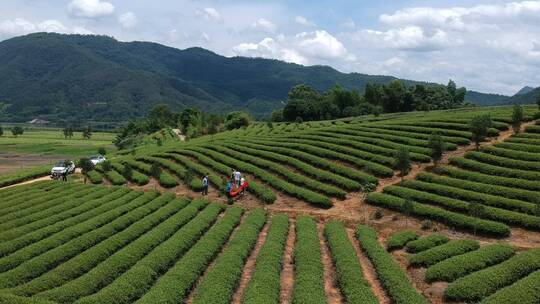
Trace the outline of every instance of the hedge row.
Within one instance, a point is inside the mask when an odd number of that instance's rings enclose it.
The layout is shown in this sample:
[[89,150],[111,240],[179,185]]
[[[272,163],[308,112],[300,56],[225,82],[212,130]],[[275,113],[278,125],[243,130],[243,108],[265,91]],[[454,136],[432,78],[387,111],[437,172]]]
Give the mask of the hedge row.
[[526,127],[525,131],[529,133],[540,133],[540,125],[533,125]]
[[[394,162],[395,150],[401,146],[397,145],[375,139],[369,142],[362,142],[353,137],[347,137],[344,135],[329,136],[328,134],[319,135],[313,134],[300,134],[290,139],[292,142],[307,143],[356,156],[360,158],[373,161],[388,166],[393,166]],[[427,162],[431,161],[431,158],[426,154],[412,152],[410,154],[412,161]],[[373,156],[369,158],[357,152],[363,152]],[[346,146],[336,150],[335,146],[339,147]],[[285,141],[288,139],[282,139]],[[346,147],[352,147],[347,149]]]
[[[478,202],[490,206],[499,207],[505,209],[528,213],[534,213],[534,208],[535,204],[527,202],[521,200],[511,199],[489,194],[481,193],[471,190],[467,190],[441,184],[436,184],[419,180],[407,180],[399,184],[405,187],[425,191],[447,197],[459,199],[469,202]],[[424,178],[428,179],[431,177],[427,174],[421,174]],[[433,180],[445,179],[444,178],[430,178]],[[463,185],[472,183],[464,181]]]
[[92,295],[81,298],[73,303],[81,304],[86,303],[119,304],[132,303],[143,295],[151,287],[161,274],[165,273],[172,263],[180,258],[197,242],[204,233],[216,220],[223,209],[223,205],[212,204],[199,213],[197,217],[175,232],[169,239],[162,243],[141,259],[136,262],[130,269],[123,273],[107,286]]
[[332,259],[336,269],[337,280],[341,291],[347,303],[379,303],[373,292],[369,283],[364,278],[361,266],[357,255],[354,248],[350,242],[346,231],[342,223],[335,221],[331,221],[325,225],[324,233],[329,247],[332,254]]
[[170,174],[168,172],[162,171],[160,174],[159,179],[159,183],[162,187],[167,188],[172,188],[178,185],[178,181]]
[[[300,158],[314,165],[320,165],[320,167],[360,182],[365,182],[378,183],[378,180],[373,178],[372,176],[345,166],[338,165],[334,162],[328,161],[328,159],[339,160],[356,166],[364,170],[377,176],[393,176],[393,171],[391,167],[393,166],[392,159],[387,162],[385,161],[385,165],[364,158],[360,158],[355,154],[370,154],[368,153],[336,145],[340,149],[332,150],[318,147],[314,145],[302,143],[274,142],[261,141],[257,139],[246,139],[255,147],[270,151],[275,151],[287,155]],[[336,151],[351,150],[355,153],[345,153]],[[243,144],[247,142],[242,141]]]
[[98,171],[94,170],[87,172],[86,175],[89,179],[92,184],[101,184],[102,182],[103,176]]
[[479,249],[480,245],[479,245],[478,241],[470,240],[453,240],[446,243],[421,252],[410,256],[408,256],[409,263],[413,266],[417,267],[422,266],[429,266],[434,265],[449,258]]
[[512,150],[533,153],[540,153],[540,146],[532,144],[524,144],[507,142],[504,142],[496,144],[496,147]]
[[[256,157],[260,157],[281,164],[290,166],[296,168],[301,172],[320,181],[325,181],[346,190],[352,191],[361,189],[361,184],[353,180],[331,172],[326,170],[323,170],[298,160],[292,157],[287,156],[272,152],[250,148],[241,143],[232,144],[224,143],[222,145],[230,149]],[[370,181],[373,181],[377,182],[377,178],[371,176]],[[363,181],[368,183],[368,180]]]
[[[6,223],[2,225],[5,230],[0,235],[0,240],[9,241],[8,245],[0,244],[0,256],[3,256],[20,248],[19,246],[25,246],[30,242],[36,241],[33,238],[26,234],[34,232],[38,232],[41,237],[49,236],[47,233],[42,234],[41,229],[49,231],[51,225],[55,224],[60,221],[69,220],[72,218],[85,213],[92,209],[105,203],[105,199],[116,199],[124,195],[129,190],[114,193],[116,189],[101,189],[89,188],[65,197],[52,200],[54,204],[59,204],[59,208],[53,207]],[[62,201],[68,201],[64,204],[61,204]]]
[[122,185],[126,183],[126,180],[121,174],[114,170],[109,170],[111,171],[104,172],[105,177],[114,185]]
[[[378,179],[368,174],[359,171],[336,163],[328,160],[328,155],[323,154],[324,157],[317,156],[310,153],[302,152],[304,144],[297,144],[294,149],[284,148],[271,145],[269,146],[242,141],[237,141],[237,144],[259,150],[270,151],[305,161],[318,168],[324,169],[352,180],[363,184],[368,183],[378,184]],[[393,176],[393,169],[371,162],[361,160],[354,158],[359,162],[367,163],[364,167],[366,171],[372,172],[376,175],[389,177]],[[334,158],[331,154],[329,158]],[[369,168],[365,166],[369,164]],[[308,150],[310,149],[308,145]],[[338,154],[340,153],[332,152]]]
[[297,219],[296,224],[296,239],[294,251],[295,278],[294,283],[292,304],[303,304],[307,303],[316,304],[322,304],[326,303],[326,297],[324,289],[324,285],[323,266],[321,260],[321,251],[316,223],[311,217],[302,216]]
[[254,209],[246,218],[239,230],[236,232],[223,253],[215,262],[213,266],[206,274],[196,290],[193,299],[193,304],[218,303],[226,304],[231,302],[233,296],[242,274],[244,265],[258,239],[259,234],[266,221],[266,212],[262,209]]
[[441,166],[434,170],[434,172],[442,175],[446,175],[460,180],[467,180],[475,182],[479,182],[485,184],[496,185],[527,190],[534,191],[540,191],[540,182],[534,181],[530,181],[522,179],[494,176],[476,172],[472,171],[469,171],[457,168],[445,166]]
[[[367,144],[362,146],[363,148],[356,147],[352,148],[348,147],[350,141],[337,139],[334,141],[329,138],[321,136],[299,135],[298,138],[281,138],[280,140],[272,139],[257,139],[257,141],[262,141],[263,143],[271,146],[285,144],[289,147],[295,149],[297,144],[303,145],[298,148],[310,153],[322,153],[320,155],[326,158],[336,157],[338,159],[344,155],[371,162],[383,165],[387,167],[393,167],[394,163],[393,155],[395,154],[394,150]],[[352,160],[347,157],[348,162]]]
[[[384,189],[384,193],[414,200],[421,203],[440,206],[453,211],[464,213],[468,213],[470,209],[470,203],[468,202],[454,199],[408,188],[405,188],[397,186],[389,186]],[[540,217],[489,206],[485,206],[483,212],[477,217],[481,218],[518,226],[526,227],[532,229],[540,230]]]
[[39,191],[46,191],[46,189],[52,189],[61,185],[61,183],[57,183],[53,181],[38,181],[38,182],[22,185],[15,187],[4,188],[0,189],[0,194],[4,200],[0,203],[0,207],[3,207],[5,205],[12,205],[11,200],[24,196],[28,195],[30,193],[36,193]]
[[293,183],[301,187],[305,187],[313,191],[324,193],[326,195],[337,197],[343,199],[347,195],[346,191],[319,181],[315,179],[296,173],[285,167],[275,162],[269,161],[241,153],[222,146],[214,145],[205,145],[204,148],[213,150],[227,155],[237,160],[245,162],[262,169],[265,170],[271,171],[285,178],[288,182]]
[[487,153],[498,156],[503,157],[524,161],[540,162],[540,154],[536,153],[526,152],[513,150],[495,146],[486,146],[482,148],[482,152]]
[[[529,202],[540,203],[540,197],[536,191],[530,191],[522,189],[518,189],[481,182],[465,181],[461,179],[457,179],[433,174],[425,172],[422,172],[417,175],[417,179],[422,181],[459,188],[480,193],[485,193],[491,195],[499,196],[511,199],[521,200],[525,202]],[[534,208],[535,204],[526,204],[521,203],[524,207],[518,209],[528,213],[534,212]]]
[[[221,190],[225,190],[225,181],[220,178],[218,174],[214,174],[212,170],[202,165],[196,163],[185,157],[175,154],[154,154],[155,158],[162,162],[166,162],[175,163],[167,159],[173,159],[187,168],[191,170],[197,174],[202,177],[208,173],[209,183],[213,184],[217,189]],[[198,178],[197,176],[193,176],[191,180],[188,185],[193,191],[198,191],[202,190],[202,178]],[[176,174],[185,179],[186,170],[181,176],[179,171]]]
[[[131,196],[133,192],[121,198],[123,206],[112,210],[88,221],[79,224],[56,235],[56,239],[62,239],[65,241],[50,249],[51,244],[45,244],[49,239],[33,244],[37,246],[29,246],[13,254],[2,259],[2,269],[6,272],[0,273],[0,286],[4,288],[16,286],[35,278],[52,269],[61,263],[73,257],[113,235],[119,230],[123,229],[159,208],[159,204],[146,204],[152,200],[153,195],[138,195],[137,197]],[[162,196],[167,201],[171,200],[171,196]],[[22,262],[21,258],[26,258]]]
[[[103,268],[107,263],[109,266],[113,255],[125,252],[144,241],[151,245],[169,236],[196,215],[206,204],[199,201],[191,202],[187,199],[176,199],[172,201],[155,199],[152,204],[161,205],[161,208],[108,239],[85,251],[41,276],[25,284],[18,286],[10,291],[20,295],[31,296],[41,292],[55,288],[76,279],[80,282],[85,280],[79,277],[85,275],[88,282],[88,273],[96,267],[100,267],[105,271],[100,273],[102,275],[115,269],[118,274],[120,265],[117,264],[113,267]],[[88,288],[100,280],[96,278],[90,284],[83,283],[84,288]],[[155,235],[158,230],[161,235],[150,241],[149,236]],[[133,257],[139,255],[142,253],[133,253]],[[145,246],[137,248],[143,250]],[[111,281],[114,275],[110,274]]]
[[6,200],[0,204],[0,222],[4,222],[1,218],[11,213],[18,212],[44,204],[47,204],[50,200],[55,199],[62,196],[64,191],[68,192],[73,191],[77,192],[79,188],[74,183],[68,183],[64,185],[65,189],[59,188],[55,188],[46,190],[40,189],[33,189],[26,190],[24,194],[20,196],[16,195],[10,195],[13,199],[1,197]]
[[[115,191],[100,191],[92,195],[100,198],[83,204],[75,209],[86,209],[86,211],[78,215],[59,220],[56,216],[33,222],[23,226],[2,233],[2,238],[9,240],[0,244],[0,256],[4,257],[17,251],[24,247],[40,241],[47,238],[56,233],[62,231],[100,214],[103,210],[107,210],[118,207],[117,201],[113,200],[110,204],[104,204],[111,199],[117,199],[125,194],[125,192]],[[0,259],[1,264],[4,259]],[[59,214],[63,217],[65,215]],[[55,247],[53,246],[48,249]]]
[[540,139],[532,138],[514,137],[512,137],[508,139],[507,138],[506,142],[514,143],[518,143],[532,145],[539,145],[540,143]]
[[304,200],[312,204],[327,208],[331,208],[332,204],[329,198],[310,190],[299,187],[281,179],[257,167],[229,156],[214,151],[209,149],[204,149],[196,147],[190,147],[187,149],[210,156],[213,159],[234,167],[239,170],[250,173],[271,185],[273,187],[290,195]]
[[540,283],[540,271],[537,271],[509,286],[499,290],[492,295],[483,300],[480,304],[498,304],[502,303],[509,304],[533,304],[540,303]]
[[0,177],[0,188],[20,183],[29,180],[40,177],[46,176],[50,174],[50,166],[39,166],[39,167],[17,171]]
[[[442,136],[446,136],[459,137],[469,139],[472,137],[472,133],[467,130],[465,131],[457,130],[453,130],[449,128],[428,127],[418,126],[423,122],[414,121],[414,122],[409,123],[413,125],[407,125],[402,122],[398,125],[398,124],[377,125],[378,128],[383,128],[401,131],[405,131],[412,132],[428,134],[437,133],[441,134]],[[489,136],[498,136],[498,130],[494,129],[489,129]]]
[[121,164],[126,164],[139,171],[140,171],[146,175],[150,176],[152,174],[151,169],[151,165],[145,163],[140,161],[137,161],[131,158],[124,158],[120,159]]
[[435,247],[447,243],[449,240],[449,238],[441,234],[437,233],[433,233],[425,237],[423,237],[417,240],[412,241],[406,244],[406,251],[410,253],[418,253]]
[[370,260],[374,267],[379,279],[394,303],[399,304],[425,304],[429,303],[425,298],[420,295],[412,285],[404,270],[395,262],[393,258],[378,242],[376,233],[371,227],[360,225],[356,230],[356,236],[359,241],[360,247]]
[[233,230],[240,222],[243,210],[237,207],[232,207],[227,210],[222,218],[179,260],[165,273],[159,279],[136,303],[140,304],[169,303],[171,304],[184,302],[190,290],[200,276],[211,262],[219,253],[233,231]]
[[[462,214],[423,204],[413,202],[413,209],[411,215],[430,219],[441,222],[450,226],[471,231],[476,228],[476,231],[483,234],[487,234],[500,237],[504,237],[509,236],[511,231],[509,227],[501,223],[486,220],[478,219]],[[370,193],[366,200],[370,204],[398,211],[403,210],[404,199],[380,193]]]
[[[470,118],[437,118],[435,119],[431,119],[430,122],[443,122],[448,123],[446,122],[453,123],[458,123],[467,127],[466,131],[470,129],[469,125],[471,120]],[[503,131],[510,129],[507,123],[495,121],[493,119],[492,123],[492,127],[498,130]]]
[[[480,162],[502,167],[521,170],[537,172],[540,171],[540,162],[536,162],[524,161],[503,157],[493,155],[485,153],[471,151],[473,152],[468,152],[465,156],[466,158],[475,160]],[[538,173],[537,180],[540,180],[540,173]]]
[[524,179],[525,180],[540,181],[540,173],[536,172],[514,169],[503,167],[496,166],[461,157],[452,157],[449,161],[451,165],[491,175],[499,176],[504,177]]
[[411,230],[405,230],[392,234],[386,243],[387,250],[391,251],[400,249],[404,248],[407,243],[408,243],[417,239],[418,239],[419,235],[415,231]]
[[452,257],[429,267],[425,275],[426,281],[431,283],[437,281],[453,282],[457,279],[469,274],[486,268],[490,266],[498,264],[510,258],[516,253],[512,246],[501,244],[495,244],[483,247],[478,250],[464,254]]
[[31,298],[22,297],[10,294],[0,294],[0,304],[57,304],[57,303],[44,300],[42,300]]
[[494,293],[498,290],[504,287],[509,286],[524,277],[540,269],[540,247],[517,255],[499,264],[471,274],[457,280],[450,284],[445,292],[445,297],[450,300],[457,301],[476,302]]
[[[415,139],[428,140],[433,132],[431,133],[417,133],[405,131],[400,131],[388,129],[379,128],[376,126],[368,126],[364,127],[357,128],[357,129],[366,131],[370,131],[374,132],[394,135],[413,138]],[[445,143],[449,143],[455,145],[466,145],[470,143],[469,139],[465,137],[447,136],[441,136]]]
[[[201,163],[206,165],[225,176],[230,176],[231,168],[221,163],[216,161],[209,157],[197,152],[188,150],[178,150],[174,152],[176,153],[191,156]],[[264,202],[269,204],[274,202],[276,198],[275,193],[262,184],[249,180],[249,186],[247,189],[248,192],[252,193]],[[188,159],[172,153],[166,156],[171,157],[179,161],[182,159]],[[217,179],[213,180],[215,176],[219,176],[216,174],[211,174],[209,178],[212,183],[217,182]],[[217,188],[224,190],[224,185]]]
[[[150,180],[148,176],[136,170],[132,170],[132,173],[130,178],[129,176],[129,180],[134,183],[141,186],[144,185],[148,184]],[[124,165],[118,162],[114,162],[113,161],[112,166],[117,172],[122,173],[124,172]],[[124,178],[128,179],[128,177],[124,176]]]

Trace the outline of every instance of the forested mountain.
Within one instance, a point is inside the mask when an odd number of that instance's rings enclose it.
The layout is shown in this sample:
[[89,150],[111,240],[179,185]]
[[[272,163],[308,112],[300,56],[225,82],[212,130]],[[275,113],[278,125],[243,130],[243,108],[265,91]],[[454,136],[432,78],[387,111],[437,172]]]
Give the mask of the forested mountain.
[[[304,66],[275,60],[238,57],[227,58],[201,48],[181,50],[154,43],[142,42],[120,42],[110,37],[82,35],[66,35],[47,33],[38,33],[14,38],[0,42],[0,101],[11,105],[8,109],[8,118],[12,120],[25,120],[38,116],[55,120],[78,119],[90,119],[104,121],[121,121],[141,116],[158,103],[165,103],[175,110],[190,107],[197,107],[208,111],[221,112],[236,109],[246,110],[258,117],[269,114],[272,110],[282,107],[289,91],[295,85],[306,84],[321,92],[329,89],[338,84],[347,89],[356,89],[363,92],[367,83],[385,84],[397,78],[388,76],[375,76],[356,73],[345,74],[326,66]],[[465,101],[485,104],[498,103],[498,97],[469,91]],[[420,82],[404,80],[404,85],[412,85]]]
[[535,88],[528,86],[526,86],[524,87],[517,92],[514,96],[527,94],[528,93],[534,90]]

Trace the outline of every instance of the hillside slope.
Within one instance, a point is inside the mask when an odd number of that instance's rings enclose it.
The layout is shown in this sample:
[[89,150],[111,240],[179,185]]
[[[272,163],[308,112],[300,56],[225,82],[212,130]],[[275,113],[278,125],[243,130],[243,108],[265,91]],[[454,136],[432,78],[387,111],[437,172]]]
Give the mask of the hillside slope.
[[[386,83],[396,78],[388,76],[377,76],[354,73],[346,74],[326,66],[312,66],[308,67],[276,60],[238,57],[228,58],[200,48],[181,50],[153,43],[143,42],[119,42],[112,38],[103,36],[64,35],[47,33],[38,33],[14,38],[0,42],[0,100],[13,104],[10,110],[11,118],[22,120],[40,116],[64,119],[71,117],[89,119],[118,121],[140,116],[157,103],[167,103],[175,109],[194,106],[211,111],[225,111],[235,109],[246,109],[258,116],[262,116],[281,106],[281,100],[285,99],[290,88],[295,85],[305,83],[319,90],[326,90],[337,84],[362,91],[367,83]],[[470,92],[466,99],[471,102],[479,101],[483,104],[499,103],[505,96],[499,98],[486,94]],[[404,80],[409,85],[417,82]]]

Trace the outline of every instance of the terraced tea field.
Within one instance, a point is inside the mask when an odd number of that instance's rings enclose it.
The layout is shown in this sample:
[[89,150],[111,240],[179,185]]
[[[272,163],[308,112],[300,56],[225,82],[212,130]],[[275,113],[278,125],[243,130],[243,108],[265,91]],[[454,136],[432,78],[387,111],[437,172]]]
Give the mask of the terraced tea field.
[[[298,124],[256,124],[247,128],[160,147],[149,147],[112,158],[111,168],[98,167],[87,175],[94,186],[78,182],[41,182],[0,189],[0,303],[409,303],[539,303],[540,233],[540,126],[534,119],[535,109],[528,107],[523,132],[514,136],[510,126],[511,108],[503,107],[431,113],[394,114],[385,116]],[[240,170],[250,183],[247,193],[227,205],[224,190],[232,168]],[[476,152],[469,126],[472,116],[489,112],[493,121],[486,140]],[[439,133],[445,142],[446,152],[437,167],[433,166],[428,140],[433,132]],[[395,152],[406,147],[414,164],[411,172],[402,177],[395,168]],[[210,196],[201,198],[201,177],[209,172]]]

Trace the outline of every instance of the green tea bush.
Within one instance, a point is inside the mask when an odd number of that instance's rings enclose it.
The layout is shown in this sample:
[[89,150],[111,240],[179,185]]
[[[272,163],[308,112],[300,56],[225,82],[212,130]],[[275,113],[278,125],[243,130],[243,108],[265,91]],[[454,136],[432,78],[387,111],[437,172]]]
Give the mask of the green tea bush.
[[92,184],[101,184],[102,182],[102,178],[103,178],[101,174],[95,170],[93,170],[88,172],[87,171],[86,175],[89,179]]
[[389,251],[401,249],[408,243],[415,240],[419,237],[417,233],[415,231],[411,230],[405,230],[393,234],[390,237],[387,241],[386,246]]
[[496,144],[496,147],[512,150],[524,152],[535,153],[540,153],[540,146],[532,144],[525,144],[506,142],[507,141],[500,143]]
[[466,253],[472,251],[477,250],[480,246],[478,242],[473,240],[453,240],[446,243],[421,252],[408,257],[410,264],[417,267],[422,266],[430,266],[452,257]]
[[164,187],[166,188],[170,188],[174,187],[178,185],[178,181],[170,174],[164,171],[162,171],[159,177],[159,184]]
[[540,285],[537,283],[540,282],[540,271],[537,271],[509,286],[499,290],[479,303],[484,304],[498,304],[502,303],[515,304],[532,304],[540,302]]
[[540,154],[536,153],[526,152],[513,150],[509,149],[505,149],[497,146],[486,146],[482,148],[482,152],[502,157],[504,157],[524,161],[540,162]]
[[347,303],[379,303],[377,299],[373,293],[369,284],[364,278],[361,266],[355,250],[350,241],[346,231],[342,223],[336,221],[332,221],[326,224],[324,231],[325,236],[332,255],[332,259],[336,269],[337,280],[341,291]]
[[511,246],[500,244],[495,244],[483,247],[478,250],[452,257],[436,264],[428,268],[425,277],[427,282],[431,283],[432,282],[439,281],[452,282],[459,278],[471,273],[484,269],[490,266],[498,264],[510,258],[514,255],[515,251]]
[[126,180],[121,174],[114,170],[112,170],[104,172],[104,174],[109,181],[114,185],[122,185],[126,183]]
[[470,302],[477,302],[501,289],[514,283],[526,276],[540,269],[540,248],[536,248],[519,254],[499,264],[471,274],[461,278],[455,281],[449,285],[445,292],[445,297],[451,301]]
[[540,162],[523,161],[489,154],[485,153],[472,151],[473,152],[468,152],[465,156],[466,158],[475,160],[480,162],[489,164],[501,167],[529,171],[540,171]]
[[451,165],[466,169],[483,173],[490,175],[497,176],[505,177],[522,179],[536,182],[540,181],[540,173],[532,171],[521,170],[503,167],[492,165],[461,157],[452,157],[449,161]]
[[449,241],[449,238],[441,234],[437,233],[433,233],[425,237],[420,238],[420,239],[409,242],[406,245],[406,251],[410,253],[418,253],[432,248],[446,243]]
[[378,242],[376,233],[371,227],[360,225],[356,230],[356,235],[362,250],[372,262],[379,279],[387,292],[393,303],[400,304],[425,304],[429,303],[425,298],[420,295],[412,285],[404,270],[395,262],[393,258]]
[[[400,131],[388,129],[380,128],[376,126],[367,126],[365,127],[354,127],[354,129],[365,131],[394,135],[411,138],[424,140],[428,140],[432,133],[417,133],[406,131]],[[452,136],[442,136],[444,142],[453,144],[462,145],[467,145],[470,141],[468,138]]]
[[114,169],[118,172],[122,173],[123,176],[128,180],[140,186],[148,184],[150,180],[148,176],[136,170],[131,170],[131,176],[128,176],[130,177],[124,175],[125,167],[127,167],[118,162],[113,162],[112,165]]
[[244,265],[258,239],[259,233],[263,227],[266,221],[266,212],[262,209],[254,209],[247,217],[239,229],[229,243],[222,255],[217,258],[214,265],[204,277],[198,286],[194,295],[193,300],[193,304],[218,303],[226,304],[230,303],[241,277]]
[[326,296],[324,290],[323,266],[321,260],[321,252],[316,222],[312,218],[303,216],[298,218],[296,222],[296,241],[294,251],[295,279],[294,282],[292,304],[299,304],[310,303],[315,304],[322,304],[326,303]]
[[16,184],[39,177],[46,176],[50,174],[51,166],[41,166],[33,168],[18,171],[6,175],[0,176],[0,188]]
[[257,257],[255,267],[253,271],[251,279],[244,293],[242,303],[247,304],[261,304],[265,303],[272,304],[278,304],[280,300],[280,295],[281,283],[280,279],[283,263],[283,257],[287,238],[289,230],[289,220],[287,216],[282,214],[274,215],[267,234],[265,242],[261,248]]

